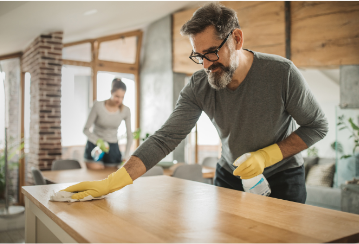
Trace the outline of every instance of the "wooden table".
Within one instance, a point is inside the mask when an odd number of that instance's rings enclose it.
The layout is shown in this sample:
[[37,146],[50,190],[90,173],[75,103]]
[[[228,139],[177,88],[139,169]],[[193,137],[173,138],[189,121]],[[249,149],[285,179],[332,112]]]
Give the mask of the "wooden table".
[[[118,169],[109,168],[101,170],[91,170],[84,168],[80,169],[65,170],[47,171],[42,171],[44,178],[53,183],[67,183],[85,181],[101,180],[105,178],[110,174],[116,171]],[[215,169],[208,167],[203,167],[202,171],[203,175],[203,178],[213,178],[215,173]],[[175,168],[182,164],[172,166],[171,168],[164,170],[164,174],[170,176],[172,175]]]
[[22,192],[25,196],[26,208],[26,219],[25,236],[26,242],[83,242],[100,243],[115,242],[119,243],[128,242],[165,242],[169,243],[196,242],[210,243],[239,242],[307,242],[315,243],[324,242],[359,242],[359,215],[353,214],[256,195],[196,182],[165,176],[153,176],[140,178],[130,185],[116,192],[107,195],[105,199],[86,202],[65,203],[48,201],[50,194],[53,190],[57,191],[66,187],[71,184],[59,184],[40,186],[26,186],[22,188]]

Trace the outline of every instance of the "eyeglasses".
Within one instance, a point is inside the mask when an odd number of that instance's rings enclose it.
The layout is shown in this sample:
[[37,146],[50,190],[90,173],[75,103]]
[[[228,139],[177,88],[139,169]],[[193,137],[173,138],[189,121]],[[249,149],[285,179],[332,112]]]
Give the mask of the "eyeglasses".
[[221,47],[225,44],[229,37],[233,32],[235,30],[232,30],[223,41],[218,48],[214,51],[208,52],[202,55],[198,53],[193,52],[193,49],[190,56],[189,57],[191,60],[197,64],[203,64],[203,58],[204,58],[211,62],[217,61],[219,58],[218,53]]

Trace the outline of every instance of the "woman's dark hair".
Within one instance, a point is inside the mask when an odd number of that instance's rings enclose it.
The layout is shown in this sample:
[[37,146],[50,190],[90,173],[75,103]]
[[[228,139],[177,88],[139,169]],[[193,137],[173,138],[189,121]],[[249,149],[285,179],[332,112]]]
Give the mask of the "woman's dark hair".
[[[126,90],[126,85],[122,82],[121,78],[117,78],[113,79],[111,87],[112,87],[111,89],[111,93],[113,93],[120,89],[124,90],[125,92]],[[120,110],[121,112],[123,108],[123,103],[122,102],[119,106]]]
[[232,30],[237,28],[240,29],[240,26],[238,20],[237,15],[235,11],[220,4],[216,2],[207,4],[200,8],[193,14],[192,18],[188,21],[182,26],[180,31],[182,35],[189,36],[198,34],[202,32],[209,26],[214,26],[218,39],[224,39]]
[[115,78],[114,80],[113,78],[112,84],[111,93],[113,93],[117,91],[118,89],[122,89],[122,90],[126,91],[126,86],[122,81],[120,78]]

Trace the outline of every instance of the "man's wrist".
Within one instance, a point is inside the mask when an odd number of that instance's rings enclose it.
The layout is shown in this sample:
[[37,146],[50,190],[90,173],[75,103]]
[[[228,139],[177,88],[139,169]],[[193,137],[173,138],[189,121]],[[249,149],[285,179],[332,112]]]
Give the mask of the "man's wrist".
[[268,167],[273,165],[277,163],[282,160],[283,160],[283,155],[279,146],[275,142],[275,144],[259,150],[261,152],[262,152],[265,158],[265,167]]

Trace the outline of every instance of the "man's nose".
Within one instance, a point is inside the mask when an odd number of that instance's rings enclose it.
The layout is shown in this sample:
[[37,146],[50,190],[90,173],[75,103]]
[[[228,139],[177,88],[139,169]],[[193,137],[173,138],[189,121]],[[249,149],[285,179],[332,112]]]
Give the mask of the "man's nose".
[[204,69],[208,69],[208,67],[209,67],[214,63],[210,61],[208,61],[208,60],[204,58],[203,61],[203,67]]

